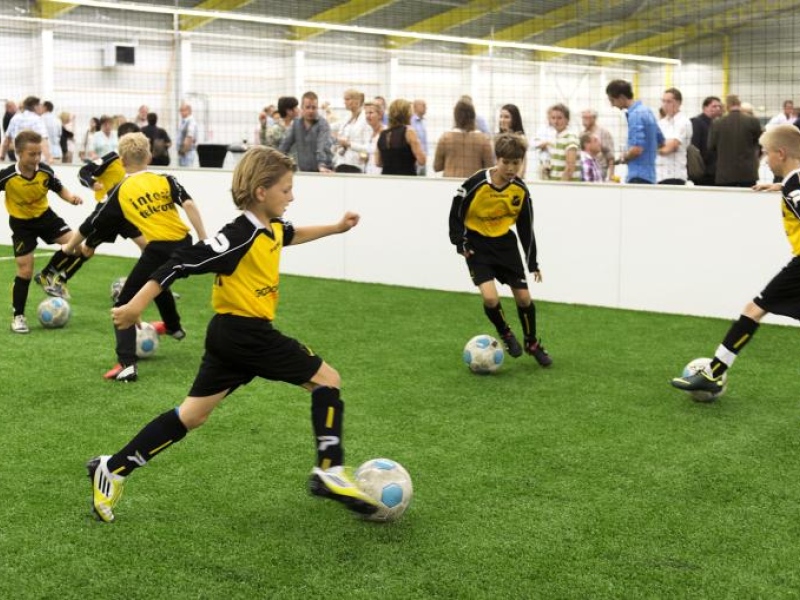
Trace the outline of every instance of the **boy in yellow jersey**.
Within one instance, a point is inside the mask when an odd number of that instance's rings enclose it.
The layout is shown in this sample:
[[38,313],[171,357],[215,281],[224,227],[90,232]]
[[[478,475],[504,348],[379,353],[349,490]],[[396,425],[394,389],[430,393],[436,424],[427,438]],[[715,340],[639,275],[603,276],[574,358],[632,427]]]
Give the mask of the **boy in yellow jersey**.
[[[113,188],[124,179],[126,173],[117,153],[112,152],[86,164],[79,171],[78,179],[83,186],[92,190],[98,203],[93,212],[91,218],[100,210],[101,204]],[[114,232],[107,240],[92,236],[81,246],[81,252],[76,256],[69,256],[62,253],[44,269],[34,276],[34,280],[46,282],[63,290],[63,295],[69,297],[65,284],[83,264],[87,260],[92,257],[98,245],[105,242],[111,243],[115,241],[118,233]],[[143,250],[146,244],[146,240],[135,226],[129,223],[120,228],[119,235],[132,240]],[[128,133],[139,132],[139,127],[134,123],[123,123],[118,129],[118,138]]]
[[[512,133],[497,135],[495,142],[496,166],[479,171],[463,183],[453,200],[449,221],[449,236],[458,253],[465,257],[471,278],[481,293],[485,313],[496,329],[510,355],[515,358],[521,356],[523,350],[504,316],[495,280],[511,288],[524,333],[524,349],[543,367],[551,366],[552,360],[537,337],[536,310],[529,291],[525,271],[525,265],[538,283],[542,279],[537,260],[537,251],[533,225],[533,210],[528,188],[517,175],[527,150],[527,143],[523,137]],[[515,227],[524,251],[526,265],[521,261],[516,234],[511,230],[511,226]]]
[[[141,256],[128,276],[115,305],[119,306],[128,302],[147,281],[153,271],[166,261],[174,251],[192,245],[189,229],[178,214],[177,205],[182,207],[200,240],[206,237],[201,216],[193,201],[172,175],[154,173],[147,170],[150,159],[149,141],[142,133],[129,133],[119,140],[118,152],[127,176],[111,192],[105,203],[82,224],[63,248],[64,253],[75,255],[82,240],[94,237],[101,240],[108,239],[133,224],[142,234],[147,242]],[[118,363],[104,375],[106,379],[128,382],[136,381],[138,377],[136,350],[136,330],[133,324],[129,327],[115,330]],[[158,305],[165,322],[166,329],[174,334],[182,331],[179,315],[172,294],[168,291],[159,296]]]
[[189,394],[178,408],[168,410],[145,426],[129,443],[112,456],[98,456],[87,463],[93,490],[93,508],[100,521],[113,522],[113,512],[127,477],[157,454],[182,439],[187,432],[202,425],[221,401],[239,387],[258,377],[295,384],[310,391],[312,424],[317,443],[317,466],[311,470],[310,493],[337,500],[355,512],[367,514],[375,512],[377,503],[356,487],[343,467],[342,429],[344,404],[339,393],[341,382],[338,372],[301,343],[272,327],[279,297],[279,264],[282,248],[345,232],[358,224],[359,215],[347,212],[338,223],[296,228],[282,218],[293,197],[294,161],[276,150],[258,146],[247,151],[234,170],[232,189],[234,203],[243,213],[212,238],[176,252],[169,261],[158,269],[130,302],[111,310],[115,325],[123,329],[134,325],[149,302],[179,278],[202,273],[215,273],[211,299],[215,314],[208,325],[204,357]]
[[[64,200],[74,205],[82,204],[82,199],[68,190],[55,175],[52,169],[41,161],[43,139],[41,135],[30,130],[22,130],[15,138],[15,150],[18,162],[0,171],[0,191],[5,191],[5,204],[8,212],[16,265],[16,275],[14,280],[12,296],[13,314],[11,330],[16,333],[24,334],[29,332],[25,312],[30,283],[33,276],[34,252],[39,237],[47,243],[63,243],[69,239],[72,230],[49,206],[47,195],[49,191],[55,192]],[[51,282],[43,282],[46,292],[52,295],[61,295]],[[55,261],[60,252],[51,258],[49,265]]]
[[758,191],[780,191],[782,195],[782,214],[784,227],[793,255],[792,259],[772,279],[758,296],[746,304],[738,320],[733,323],[718,347],[708,368],[691,376],[674,378],[670,382],[676,388],[689,391],[699,390],[720,393],[724,383],[722,376],[733,364],[738,355],[756,332],[762,319],[769,313],[800,319],[800,131],[792,125],[778,125],[761,135],[759,142],[767,156],[768,164],[775,176],[782,178],[782,183],[759,184],[753,187]]

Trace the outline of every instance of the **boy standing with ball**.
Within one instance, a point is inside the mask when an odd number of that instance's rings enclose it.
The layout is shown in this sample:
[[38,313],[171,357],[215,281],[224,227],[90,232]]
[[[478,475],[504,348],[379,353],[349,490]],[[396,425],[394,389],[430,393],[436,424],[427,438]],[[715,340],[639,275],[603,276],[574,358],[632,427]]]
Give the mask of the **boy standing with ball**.
[[[74,205],[82,204],[82,198],[70,192],[61,182],[47,164],[41,162],[43,137],[32,130],[22,130],[14,139],[17,163],[0,171],[0,191],[5,191],[5,204],[8,212],[16,265],[16,272],[12,294],[13,314],[11,329],[14,333],[25,334],[29,332],[25,312],[30,283],[33,277],[34,259],[33,253],[37,246],[38,237],[49,244],[55,243],[62,244],[70,238],[71,229],[49,206],[47,195],[49,191],[55,192],[64,200]],[[54,296],[66,296],[66,291],[58,281],[46,281],[38,277],[36,282],[42,284],[47,294]],[[59,250],[50,260],[45,271],[65,257]]]
[[[523,349],[507,322],[501,305],[495,280],[510,287],[516,304],[524,335],[524,348],[542,367],[548,367],[553,363],[537,336],[536,308],[531,298],[525,273],[525,266],[532,273],[536,282],[541,282],[533,224],[533,209],[527,185],[517,176],[527,151],[527,144],[524,138],[516,134],[505,133],[497,136],[495,143],[496,166],[477,172],[460,187],[452,203],[449,221],[450,241],[465,259],[473,282],[481,293],[485,313],[496,329],[510,355],[515,358],[522,355]],[[526,265],[521,261],[517,237],[511,229],[514,225],[524,252]]]
[[689,376],[671,379],[671,384],[676,388],[687,391],[706,391],[717,395],[724,386],[723,374],[731,367],[741,350],[749,343],[756,332],[762,319],[769,313],[800,319],[800,131],[792,125],[779,125],[761,135],[759,142],[766,154],[769,167],[776,176],[782,178],[782,182],[775,184],[759,184],[753,187],[758,191],[780,191],[782,196],[782,211],[784,228],[794,256],[789,262],[766,286],[761,294],[746,304],[738,320],[733,323],[715,353],[710,365],[705,370]]

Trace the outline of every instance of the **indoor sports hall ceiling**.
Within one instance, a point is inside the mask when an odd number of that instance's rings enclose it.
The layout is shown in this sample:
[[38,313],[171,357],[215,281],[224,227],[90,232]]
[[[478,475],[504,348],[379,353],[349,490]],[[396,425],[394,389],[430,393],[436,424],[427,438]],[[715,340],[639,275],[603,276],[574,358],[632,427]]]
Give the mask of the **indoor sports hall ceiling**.
[[[800,5],[800,0],[631,0],[580,0],[569,2],[561,0],[168,0],[152,0],[138,3],[152,6],[225,12],[370,28],[389,29],[440,35],[655,56],[675,57],[683,46],[708,38],[720,38],[753,24],[759,24],[789,14]],[[54,19],[80,19],[82,13],[114,12],[109,6],[125,7],[126,2],[106,2],[101,6],[81,6],[46,0],[4,0],[1,4],[13,4],[35,16]],[[288,40],[336,41],[338,33],[305,27],[280,26],[277,34]],[[181,30],[219,33],[217,19],[182,14],[178,20]],[[403,48],[421,47],[421,42],[402,37],[383,37],[386,47]]]

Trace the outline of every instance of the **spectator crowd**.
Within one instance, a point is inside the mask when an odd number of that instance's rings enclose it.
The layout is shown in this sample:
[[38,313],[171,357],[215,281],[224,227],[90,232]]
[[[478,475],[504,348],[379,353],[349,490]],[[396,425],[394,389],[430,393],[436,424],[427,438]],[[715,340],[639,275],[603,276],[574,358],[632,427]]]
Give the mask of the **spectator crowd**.
[[[618,182],[622,172],[627,183],[750,187],[765,173],[758,140],[763,130],[787,123],[800,127],[800,118],[792,100],[783,101],[782,110],[762,125],[749,104],[732,94],[724,99],[708,95],[696,116],[689,117],[684,109],[682,92],[674,86],[664,90],[657,111],[635,98],[630,82],[614,79],[606,88],[608,103],[625,114],[627,138],[616,143],[608,127],[598,122],[598,107],[582,108],[578,127],[574,111],[564,103],[552,104],[530,140],[531,160],[524,160],[518,175],[554,181]],[[452,126],[435,140],[429,139],[426,100],[397,98],[387,104],[385,97],[366,98],[364,93],[352,87],[343,92],[344,114],[339,114],[310,90],[299,99],[285,95],[258,112],[252,143],[276,148],[294,158],[300,171],[331,173],[357,173],[419,176],[435,174],[462,179],[494,164],[493,139],[501,133],[527,136],[518,106],[505,103],[492,120],[480,115],[467,94],[457,99],[452,109]],[[20,102],[6,101],[3,119],[0,160],[15,161],[13,139],[22,130],[31,129],[43,137],[43,159],[47,164],[93,161],[117,150],[117,127],[126,122],[134,122],[149,140],[153,166],[198,166],[199,124],[188,101],[180,104],[178,126],[171,134],[158,125],[158,115],[143,104],[131,120],[120,114],[91,117],[86,132],[75,132],[75,115],[65,111],[56,112],[53,103],[31,95]]]

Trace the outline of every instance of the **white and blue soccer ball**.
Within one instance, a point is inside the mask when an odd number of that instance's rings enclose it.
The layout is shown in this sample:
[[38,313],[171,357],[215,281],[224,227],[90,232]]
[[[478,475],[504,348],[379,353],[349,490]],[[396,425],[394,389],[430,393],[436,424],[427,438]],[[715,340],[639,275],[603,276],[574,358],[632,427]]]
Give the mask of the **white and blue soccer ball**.
[[[698,402],[712,402],[723,395],[727,388],[727,371],[722,376],[722,386],[719,392],[712,392],[701,390],[687,391],[691,398]],[[705,357],[701,357],[692,360],[685,366],[682,373],[682,377],[687,377],[695,374],[701,371],[705,371],[710,375],[710,365],[713,359]]]
[[159,336],[157,331],[154,326],[147,322],[143,322],[136,326],[136,356],[141,359],[150,357],[155,354],[159,347]]
[[466,364],[473,373],[482,374],[490,374],[495,372],[500,368],[503,363],[505,354],[502,345],[493,337],[489,335],[484,334],[473,337],[469,340],[465,346],[463,352],[463,359]]
[[126,282],[127,278],[125,277],[119,277],[113,281],[110,287],[110,295],[112,302],[116,303],[123,288]]
[[355,480],[360,489],[378,502],[379,508],[377,512],[364,518],[370,520],[382,522],[394,521],[401,517],[408,507],[413,497],[413,487],[410,475],[404,467],[397,462],[386,458],[376,458],[363,463],[355,472]]
[[67,323],[71,314],[71,308],[69,304],[65,299],[57,297],[49,297],[44,300],[38,305],[37,312],[38,319],[44,328],[52,329],[64,327]]

